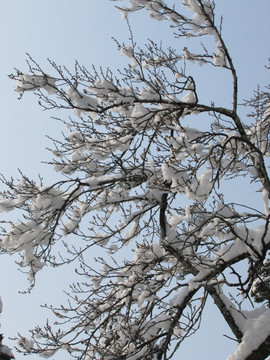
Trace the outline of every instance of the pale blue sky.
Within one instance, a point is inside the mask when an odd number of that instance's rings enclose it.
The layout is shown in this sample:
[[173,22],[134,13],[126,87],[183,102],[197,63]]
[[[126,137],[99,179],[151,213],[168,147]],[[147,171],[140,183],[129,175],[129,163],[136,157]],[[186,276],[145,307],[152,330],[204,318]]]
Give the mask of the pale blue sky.
[[[0,100],[2,112],[0,152],[0,171],[8,177],[17,175],[17,168],[22,169],[27,175],[35,177],[39,173],[51,182],[54,174],[47,167],[41,164],[41,160],[50,160],[50,154],[43,149],[51,144],[45,136],[60,137],[61,126],[49,117],[61,114],[42,112],[33,94],[27,93],[21,101],[17,100],[18,95],[13,91],[14,83],[6,77],[16,67],[22,70],[27,70],[25,62],[27,51],[49,73],[49,69],[46,59],[50,58],[60,65],[72,68],[75,60],[90,68],[91,64],[109,66],[115,69],[124,64],[125,60],[117,51],[115,44],[111,39],[112,35],[120,41],[128,41],[129,33],[126,25],[117,10],[113,8],[114,3],[106,0],[7,0],[0,3]],[[269,20],[270,8],[270,0],[216,0],[217,12],[224,15],[223,33],[239,74],[240,97],[248,98],[258,83],[266,84],[270,74],[264,68],[270,53],[270,24]],[[62,292],[68,285],[67,269],[47,269],[38,276],[38,284],[31,295],[17,295],[18,290],[24,290],[27,286],[26,276],[17,271],[13,257],[2,256],[0,260],[0,292],[4,305],[4,310],[0,320],[7,344],[12,346],[12,341],[8,341],[7,337],[16,335],[17,330],[25,334],[26,330],[45,321],[48,314],[39,308],[41,303],[56,304],[60,302]],[[198,355],[201,360],[224,360],[234,347],[234,343],[221,335],[229,332],[219,319],[219,314],[209,306],[203,320],[202,328],[196,337],[190,338],[179,353],[180,360],[198,360]],[[160,23],[150,20],[145,13],[141,12],[130,17],[135,39],[141,47],[148,38],[168,40],[169,45],[173,45],[180,50],[185,46],[180,39],[173,42],[165,22]],[[221,103],[230,104],[230,85],[228,76],[218,73],[205,81],[205,70],[201,67],[199,95],[204,98],[210,97]],[[60,360],[69,360],[67,355]],[[22,359],[22,355],[17,355],[17,359]]]

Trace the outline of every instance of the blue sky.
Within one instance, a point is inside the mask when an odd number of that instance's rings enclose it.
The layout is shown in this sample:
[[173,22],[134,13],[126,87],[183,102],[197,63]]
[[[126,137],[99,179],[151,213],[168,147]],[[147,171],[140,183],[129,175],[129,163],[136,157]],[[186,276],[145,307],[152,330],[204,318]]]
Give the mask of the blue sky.
[[[120,56],[111,37],[115,37],[119,42],[128,41],[128,29],[117,10],[113,8],[114,3],[107,0],[48,0],[44,1],[30,0],[11,0],[0,3],[0,100],[2,112],[1,117],[0,172],[9,177],[18,175],[18,168],[31,177],[36,177],[39,172],[49,183],[53,181],[53,173],[46,165],[42,165],[41,160],[50,160],[50,154],[44,149],[51,144],[45,135],[60,138],[62,127],[49,116],[60,116],[60,113],[44,112],[37,104],[37,99],[31,94],[26,94],[21,101],[17,100],[18,94],[13,91],[14,84],[7,76],[16,67],[24,71],[28,70],[25,62],[27,51],[50,74],[47,57],[60,65],[64,65],[72,69],[75,60],[90,68],[92,64],[106,66],[115,69],[124,65],[126,59]],[[223,29],[224,37],[235,63],[238,72],[240,91],[240,98],[249,98],[258,84],[268,84],[269,73],[264,68],[270,55],[270,24],[269,20],[270,6],[269,0],[216,0],[217,14],[224,14]],[[2,331],[6,338],[5,344],[13,345],[6,337],[15,335],[18,331],[25,334],[27,329],[45,321],[48,313],[38,307],[42,303],[57,304],[61,302],[62,290],[67,288],[68,269],[45,269],[44,273],[39,274],[37,286],[30,295],[20,295],[17,291],[27,289],[26,275],[16,270],[15,257],[2,256],[0,262],[0,292],[4,305],[4,310],[1,316]],[[202,329],[196,336],[188,340],[179,354],[182,360],[197,360],[200,353],[200,359],[215,360],[224,359],[234,348],[233,342],[222,336],[227,330],[219,319],[219,314],[209,306],[203,318]],[[150,38],[166,41],[180,50],[185,46],[181,40],[174,40],[165,23],[159,23],[148,19],[147,14],[141,12],[131,16],[131,23],[137,43],[142,46]],[[205,71],[203,67],[198,74],[200,86],[199,92],[202,98],[212,98],[221,103],[230,104],[230,79],[227,74],[216,73],[205,81]],[[63,113],[64,118],[71,114]],[[17,354],[17,359],[23,358]]]

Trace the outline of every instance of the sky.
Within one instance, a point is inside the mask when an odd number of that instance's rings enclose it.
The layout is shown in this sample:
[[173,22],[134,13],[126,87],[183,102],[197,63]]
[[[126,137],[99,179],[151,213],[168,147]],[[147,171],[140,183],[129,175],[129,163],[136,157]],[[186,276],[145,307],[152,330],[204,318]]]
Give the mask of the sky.
[[[120,42],[128,42],[129,33],[127,26],[114,6],[115,3],[107,0],[23,0],[10,0],[0,2],[0,92],[1,116],[0,172],[8,178],[18,176],[18,168],[30,177],[37,178],[37,174],[41,174],[49,184],[53,181],[54,173],[41,162],[50,160],[50,153],[45,149],[51,145],[46,135],[59,138],[63,129],[51,116],[59,116],[59,113],[45,112],[38,106],[36,97],[29,92],[19,102],[18,93],[14,92],[14,82],[7,77],[16,68],[27,71],[26,58],[28,53],[37,61],[46,72],[50,73],[48,58],[60,65],[65,65],[72,70],[75,60],[89,68],[93,64],[97,66],[108,66],[115,70],[126,64],[126,59],[120,56],[112,36]],[[269,74],[264,67],[270,54],[270,25],[269,21],[270,5],[269,0],[216,0],[216,9],[219,16],[223,15],[223,33],[238,72],[240,98],[249,98],[258,84],[266,85],[269,81]],[[7,338],[15,336],[18,331],[27,337],[27,329],[44,322],[49,313],[40,307],[41,304],[59,304],[63,298],[63,290],[67,289],[71,272],[68,268],[52,269],[46,268],[37,278],[37,284],[31,294],[19,294],[18,291],[24,291],[28,285],[26,275],[17,270],[16,257],[4,255],[0,259],[0,292],[3,302],[3,312],[0,317],[1,329],[5,336],[5,344],[13,347],[15,343]],[[203,318],[201,329],[196,336],[188,339],[178,353],[181,360],[198,360],[198,352],[202,360],[223,360],[235,349],[235,344],[222,334],[230,334],[216,310],[209,305]],[[130,20],[136,42],[142,47],[149,37],[157,41],[162,39],[165,45],[173,45],[180,51],[184,46],[180,40],[175,40],[164,22],[156,22],[149,19],[145,13],[141,12],[132,16]],[[228,74],[216,74],[205,81],[205,71],[202,67],[199,73],[195,72],[200,84],[199,93],[202,99],[212,97],[219,104],[230,104],[231,84]],[[68,355],[62,355],[61,360],[69,360]],[[22,359],[23,355],[15,354],[17,359]],[[70,115],[62,112],[63,117]],[[53,359],[58,360],[57,355]]]

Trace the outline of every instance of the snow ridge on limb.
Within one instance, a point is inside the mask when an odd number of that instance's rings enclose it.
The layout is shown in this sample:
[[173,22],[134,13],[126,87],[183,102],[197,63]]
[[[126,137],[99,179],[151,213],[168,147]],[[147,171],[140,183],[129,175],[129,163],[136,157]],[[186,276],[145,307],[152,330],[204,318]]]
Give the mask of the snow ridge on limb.
[[[14,356],[11,350],[8,346],[2,344],[3,338],[4,338],[3,334],[0,334],[0,355],[1,359],[6,360],[14,359]],[[2,313],[3,309],[3,305],[1,297],[0,298],[0,314]]]
[[[31,57],[27,74],[19,72],[11,77],[17,81],[16,91],[36,91],[42,108],[73,112],[74,119],[63,122],[66,127],[62,140],[53,140],[52,158],[51,164],[61,179],[49,186],[31,180],[23,174],[20,181],[1,179],[8,189],[1,194],[0,210],[4,212],[21,211],[20,221],[3,223],[1,242],[2,251],[22,254],[21,265],[29,268],[29,279],[34,286],[36,274],[46,265],[56,266],[74,261],[79,261],[78,273],[84,281],[72,285],[67,305],[51,308],[58,320],[55,327],[48,323],[33,330],[33,342],[22,337],[20,343],[23,352],[49,357],[64,348],[71,356],[91,360],[137,360],[163,360],[171,358],[184,340],[199,329],[207,297],[211,296],[240,345],[235,356],[259,356],[258,348],[268,349],[267,309],[262,307],[251,313],[242,310],[260,274],[257,269],[261,266],[270,246],[268,197],[270,189],[265,159],[269,152],[268,143],[267,111],[260,112],[253,125],[244,124],[237,113],[238,95],[236,70],[215,20],[215,2],[196,0],[182,0],[183,7],[171,7],[162,1],[130,0],[128,6],[119,7],[124,18],[131,12],[146,9],[153,19],[169,21],[177,37],[187,39],[205,36],[214,37],[216,50],[213,54],[205,45],[198,55],[185,47],[182,53],[172,48],[165,50],[150,40],[143,49],[137,48],[133,40],[129,45],[117,43],[121,55],[126,56],[129,64],[115,77],[109,69],[91,72],[76,62],[74,74],[51,62],[55,75],[49,78]],[[185,72],[185,61],[212,67],[221,67],[220,71],[230,71],[233,83],[232,108],[218,107],[210,103],[200,103],[195,79]],[[224,191],[223,184],[229,181],[233,184],[244,180],[260,184],[258,205],[252,207]],[[104,256],[89,262],[90,249],[102,248]],[[209,124],[198,120],[196,128],[190,126],[189,120],[209,118]],[[230,301],[229,292],[244,299],[241,303]],[[252,346],[249,340],[256,327],[257,335]],[[266,109],[265,96],[260,95]]]
[[2,334],[0,334],[0,353],[1,359],[5,360],[9,360],[14,359],[14,356],[11,350],[8,346],[2,344],[3,338],[4,338]]

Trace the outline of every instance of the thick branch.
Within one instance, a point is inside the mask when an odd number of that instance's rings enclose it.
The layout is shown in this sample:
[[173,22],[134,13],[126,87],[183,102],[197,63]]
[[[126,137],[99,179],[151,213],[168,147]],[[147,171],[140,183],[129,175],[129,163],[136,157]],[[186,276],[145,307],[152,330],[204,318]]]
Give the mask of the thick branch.
[[165,192],[162,196],[161,200],[160,209],[160,217],[159,215],[160,223],[161,237],[163,240],[166,236],[166,216],[165,214],[167,206],[167,200],[168,194],[166,193]]
[[245,360],[265,360],[270,354],[270,336],[268,336],[264,342],[246,358]]
[[207,287],[208,292],[212,297],[215,303],[219,309],[225,320],[236,337],[239,343],[241,340],[243,336],[243,334],[237,325],[231,313],[227,308],[217,291],[215,287],[211,286]]

